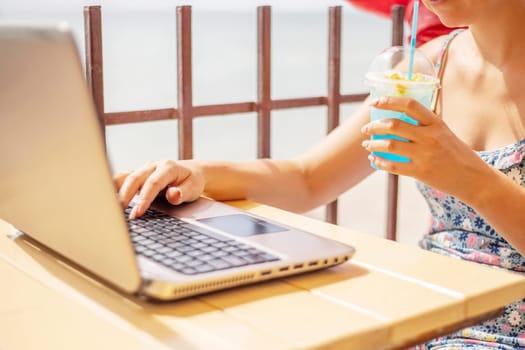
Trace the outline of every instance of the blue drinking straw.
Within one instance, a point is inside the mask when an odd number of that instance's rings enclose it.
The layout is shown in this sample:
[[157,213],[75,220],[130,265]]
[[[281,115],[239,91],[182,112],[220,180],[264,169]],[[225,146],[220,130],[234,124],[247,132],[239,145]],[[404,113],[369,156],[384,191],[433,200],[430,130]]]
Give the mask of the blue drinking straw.
[[412,78],[413,72],[414,56],[416,43],[417,27],[418,18],[419,4],[419,0],[415,0],[414,3],[412,21],[412,31],[411,35],[409,63],[408,74],[408,79],[411,80]]

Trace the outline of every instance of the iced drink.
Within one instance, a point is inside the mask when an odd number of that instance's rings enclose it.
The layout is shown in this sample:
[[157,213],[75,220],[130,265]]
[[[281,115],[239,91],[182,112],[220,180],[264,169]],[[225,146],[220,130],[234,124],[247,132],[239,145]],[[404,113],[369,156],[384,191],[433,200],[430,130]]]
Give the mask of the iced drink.
[[[406,58],[408,54],[407,50],[401,47],[393,47],[385,51],[374,60],[369,71],[366,76],[366,82],[370,89],[370,98],[373,100],[385,96],[404,96],[413,98],[428,108],[430,108],[435,91],[439,84],[438,80],[434,74],[434,68],[431,62],[421,53],[416,50],[414,70],[410,79],[406,70]],[[414,125],[418,125],[417,121],[413,119],[401,112],[379,109],[371,107],[371,120],[386,119],[399,119],[403,121]],[[381,152],[373,152],[373,154],[388,160],[400,162],[410,162],[409,158],[391,153]],[[394,139],[407,142],[408,140],[392,135],[388,134],[386,135],[372,135],[372,139]]]

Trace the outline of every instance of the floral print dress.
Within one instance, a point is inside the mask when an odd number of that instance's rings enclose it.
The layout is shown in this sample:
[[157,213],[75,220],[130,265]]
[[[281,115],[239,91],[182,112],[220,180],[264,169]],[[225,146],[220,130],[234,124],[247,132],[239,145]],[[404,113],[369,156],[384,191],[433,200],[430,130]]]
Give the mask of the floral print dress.
[[[479,215],[471,207],[451,196],[418,182],[418,188],[425,198],[429,206],[432,216],[431,231],[419,242],[423,248],[449,256],[506,269],[520,273],[525,273],[525,259]],[[497,318],[472,327],[466,328],[452,335],[434,340],[427,344],[427,349],[500,349],[504,350],[515,349],[525,349],[525,298],[506,307],[503,314]],[[511,178],[518,184],[525,187],[525,139],[497,150],[477,152],[484,161],[502,172]]]
[[[432,219],[430,232],[421,239],[420,245],[425,249],[445,255],[509,270],[519,273],[525,273],[525,258],[501,236],[473,208],[451,196],[418,182],[417,186],[429,205]],[[518,349],[525,349],[525,299],[505,307],[503,314],[497,318],[462,330],[454,334],[436,339],[426,344],[426,349],[433,350],[474,349],[499,349],[503,350]],[[515,143],[496,150],[477,152],[481,159],[508,176],[519,185],[525,187],[525,138]],[[460,31],[456,31],[450,34],[443,47],[442,52],[438,59],[437,68],[442,69],[442,60],[450,42]],[[515,208],[523,211],[525,216],[525,208]]]

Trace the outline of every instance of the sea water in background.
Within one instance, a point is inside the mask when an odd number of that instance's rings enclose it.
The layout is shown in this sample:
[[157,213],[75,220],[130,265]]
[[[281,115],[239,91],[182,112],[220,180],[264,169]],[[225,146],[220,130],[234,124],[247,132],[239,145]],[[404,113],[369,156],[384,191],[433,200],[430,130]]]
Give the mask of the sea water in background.
[[[103,39],[105,106],[106,112],[177,107],[175,24],[175,7],[168,4],[149,9],[127,11],[125,7],[113,8],[103,4]],[[256,101],[256,6],[250,11],[211,11],[194,5],[192,14],[193,30],[193,105]],[[272,12],[272,99],[325,96],[327,88],[328,7],[313,11],[280,11],[275,7]],[[369,63],[375,55],[390,44],[390,22],[345,6],[343,10],[342,64],[341,89],[343,94],[368,91],[363,79]],[[111,126],[107,128],[108,153],[115,172],[135,168],[150,159],[177,158],[177,121],[158,121],[145,123]],[[201,117],[194,120],[194,157],[201,159],[221,159],[242,160],[256,157],[256,113],[214,117]],[[326,107],[311,107],[272,111],[271,149],[273,158],[286,158],[295,156],[317,142],[324,136],[326,128]],[[357,187],[340,196],[339,223],[353,229],[378,235],[384,235],[385,222],[376,218],[385,217],[386,179],[384,174],[375,174]],[[18,19],[43,22],[68,21],[73,30],[83,58],[84,54],[82,4],[77,9],[64,11],[63,8],[38,10],[38,6],[12,9],[7,6],[0,6],[0,19]],[[410,181],[402,180],[399,223],[400,239],[413,244],[426,228],[427,214]],[[345,104],[341,110],[342,122],[356,106]],[[317,209],[307,215],[323,219],[323,209]],[[414,215],[415,208],[422,215]]]

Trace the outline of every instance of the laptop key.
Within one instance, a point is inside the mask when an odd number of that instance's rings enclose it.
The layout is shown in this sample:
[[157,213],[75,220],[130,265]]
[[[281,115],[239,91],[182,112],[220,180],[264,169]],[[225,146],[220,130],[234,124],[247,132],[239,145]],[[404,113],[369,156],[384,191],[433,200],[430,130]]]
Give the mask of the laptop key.
[[132,241],[135,242],[139,242],[146,239],[146,237],[138,235],[134,236],[132,236]]
[[167,246],[164,246],[162,247],[158,249],[157,248],[157,252],[162,253],[160,254],[165,254],[170,252],[174,250],[174,249]]
[[175,262],[175,260],[170,258],[165,259],[167,258],[163,259],[162,262],[161,260],[162,264],[169,266]]
[[232,265],[226,261],[221,259],[213,259],[215,260],[211,260],[207,261],[208,264],[212,266],[216,269],[223,269],[231,267]]
[[184,243],[176,241],[177,242],[171,243],[169,243],[168,246],[174,249],[176,249],[182,247],[186,247],[186,245]]
[[199,242],[199,243],[192,244],[193,247],[199,249],[201,249],[207,247],[208,245],[204,243]]
[[186,253],[186,252],[194,250],[191,246],[179,246],[181,247],[176,247],[176,250],[180,251],[178,252]]
[[185,274],[190,274],[188,275],[196,274],[197,272],[197,270],[193,268],[189,267],[183,269],[179,272],[181,272]]
[[255,264],[264,262],[268,261],[262,256],[257,254],[248,254],[250,255],[243,256],[242,259],[246,260],[250,263],[254,263]]
[[[207,242],[206,241],[206,240],[210,240],[209,236],[200,234],[198,235],[192,237],[192,238],[200,241],[204,241],[204,243],[209,243]],[[218,241],[214,239],[210,239],[214,241],[212,242],[214,242]]]
[[177,263],[179,262],[175,263],[169,266],[172,268],[178,271],[180,271],[186,267],[186,265],[182,263]]
[[217,258],[210,254],[206,254],[202,255],[197,257],[197,258],[202,261],[206,261],[215,259]]
[[195,270],[196,268],[197,272],[202,273],[209,272],[215,270],[214,267],[208,264],[203,264],[195,267]]
[[155,243],[157,242],[151,244],[147,244],[146,246],[151,249],[156,250],[159,248],[163,247],[163,245],[159,243]]
[[144,251],[143,250],[142,255],[149,257],[150,257],[156,254],[156,252],[154,250],[148,249]]
[[187,252],[186,255],[193,257],[197,257],[203,255],[203,252],[199,250],[194,250]]
[[199,265],[202,265],[203,263],[203,262],[197,259],[196,259],[194,260],[193,260],[186,262],[186,266],[191,267],[195,267]]
[[235,251],[231,253],[236,256],[243,257],[249,255],[250,255],[250,253],[244,250],[237,250],[239,251]]
[[218,250],[219,249],[213,246],[206,246],[202,248],[199,249],[206,253],[209,253],[214,252]]
[[161,261],[166,258],[165,257],[163,254],[156,254],[150,257],[155,260],[160,262]]
[[228,253],[221,250],[217,251],[216,251],[209,253],[212,255],[218,258],[229,255]]
[[234,246],[227,246],[221,249],[224,251],[229,252],[234,252],[239,250],[240,249]]
[[175,250],[173,251],[172,251],[166,254],[167,257],[174,258],[184,255],[182,253]]
[[135,245],[137,246],[134,246],[135,250],[137,253],[141,253],[145,251],[146,249],[147,251],[147,248],[143,246],[139,245]]
[[233,266],[242,266],[248,264],[248,261],[232,255],[228,255],[221,258],[221,259],[227,262]]
[[176,257],[174,258],[178,261],[176,262],[185,263],[194,259],[193,257],[185,255],[181,255],[183,256]]
[[143,234],[147,232],[148,232],[148,230],[144,228],[137,225],[131,225],[130,228],[131,231],[138,234]]
[[233,245],[239,249],[246,250],[252,249],[253,247],[244,243],[237,243]]
[[149,238],[150,237],[156,236],[156,232],[146,229],[142,229],[145,230],[141,233],[140,234],[145,237]]
[[267,253],[263,253],[262,255],[266,260],[267,261],[275,261],[280,259],[278,257]]

